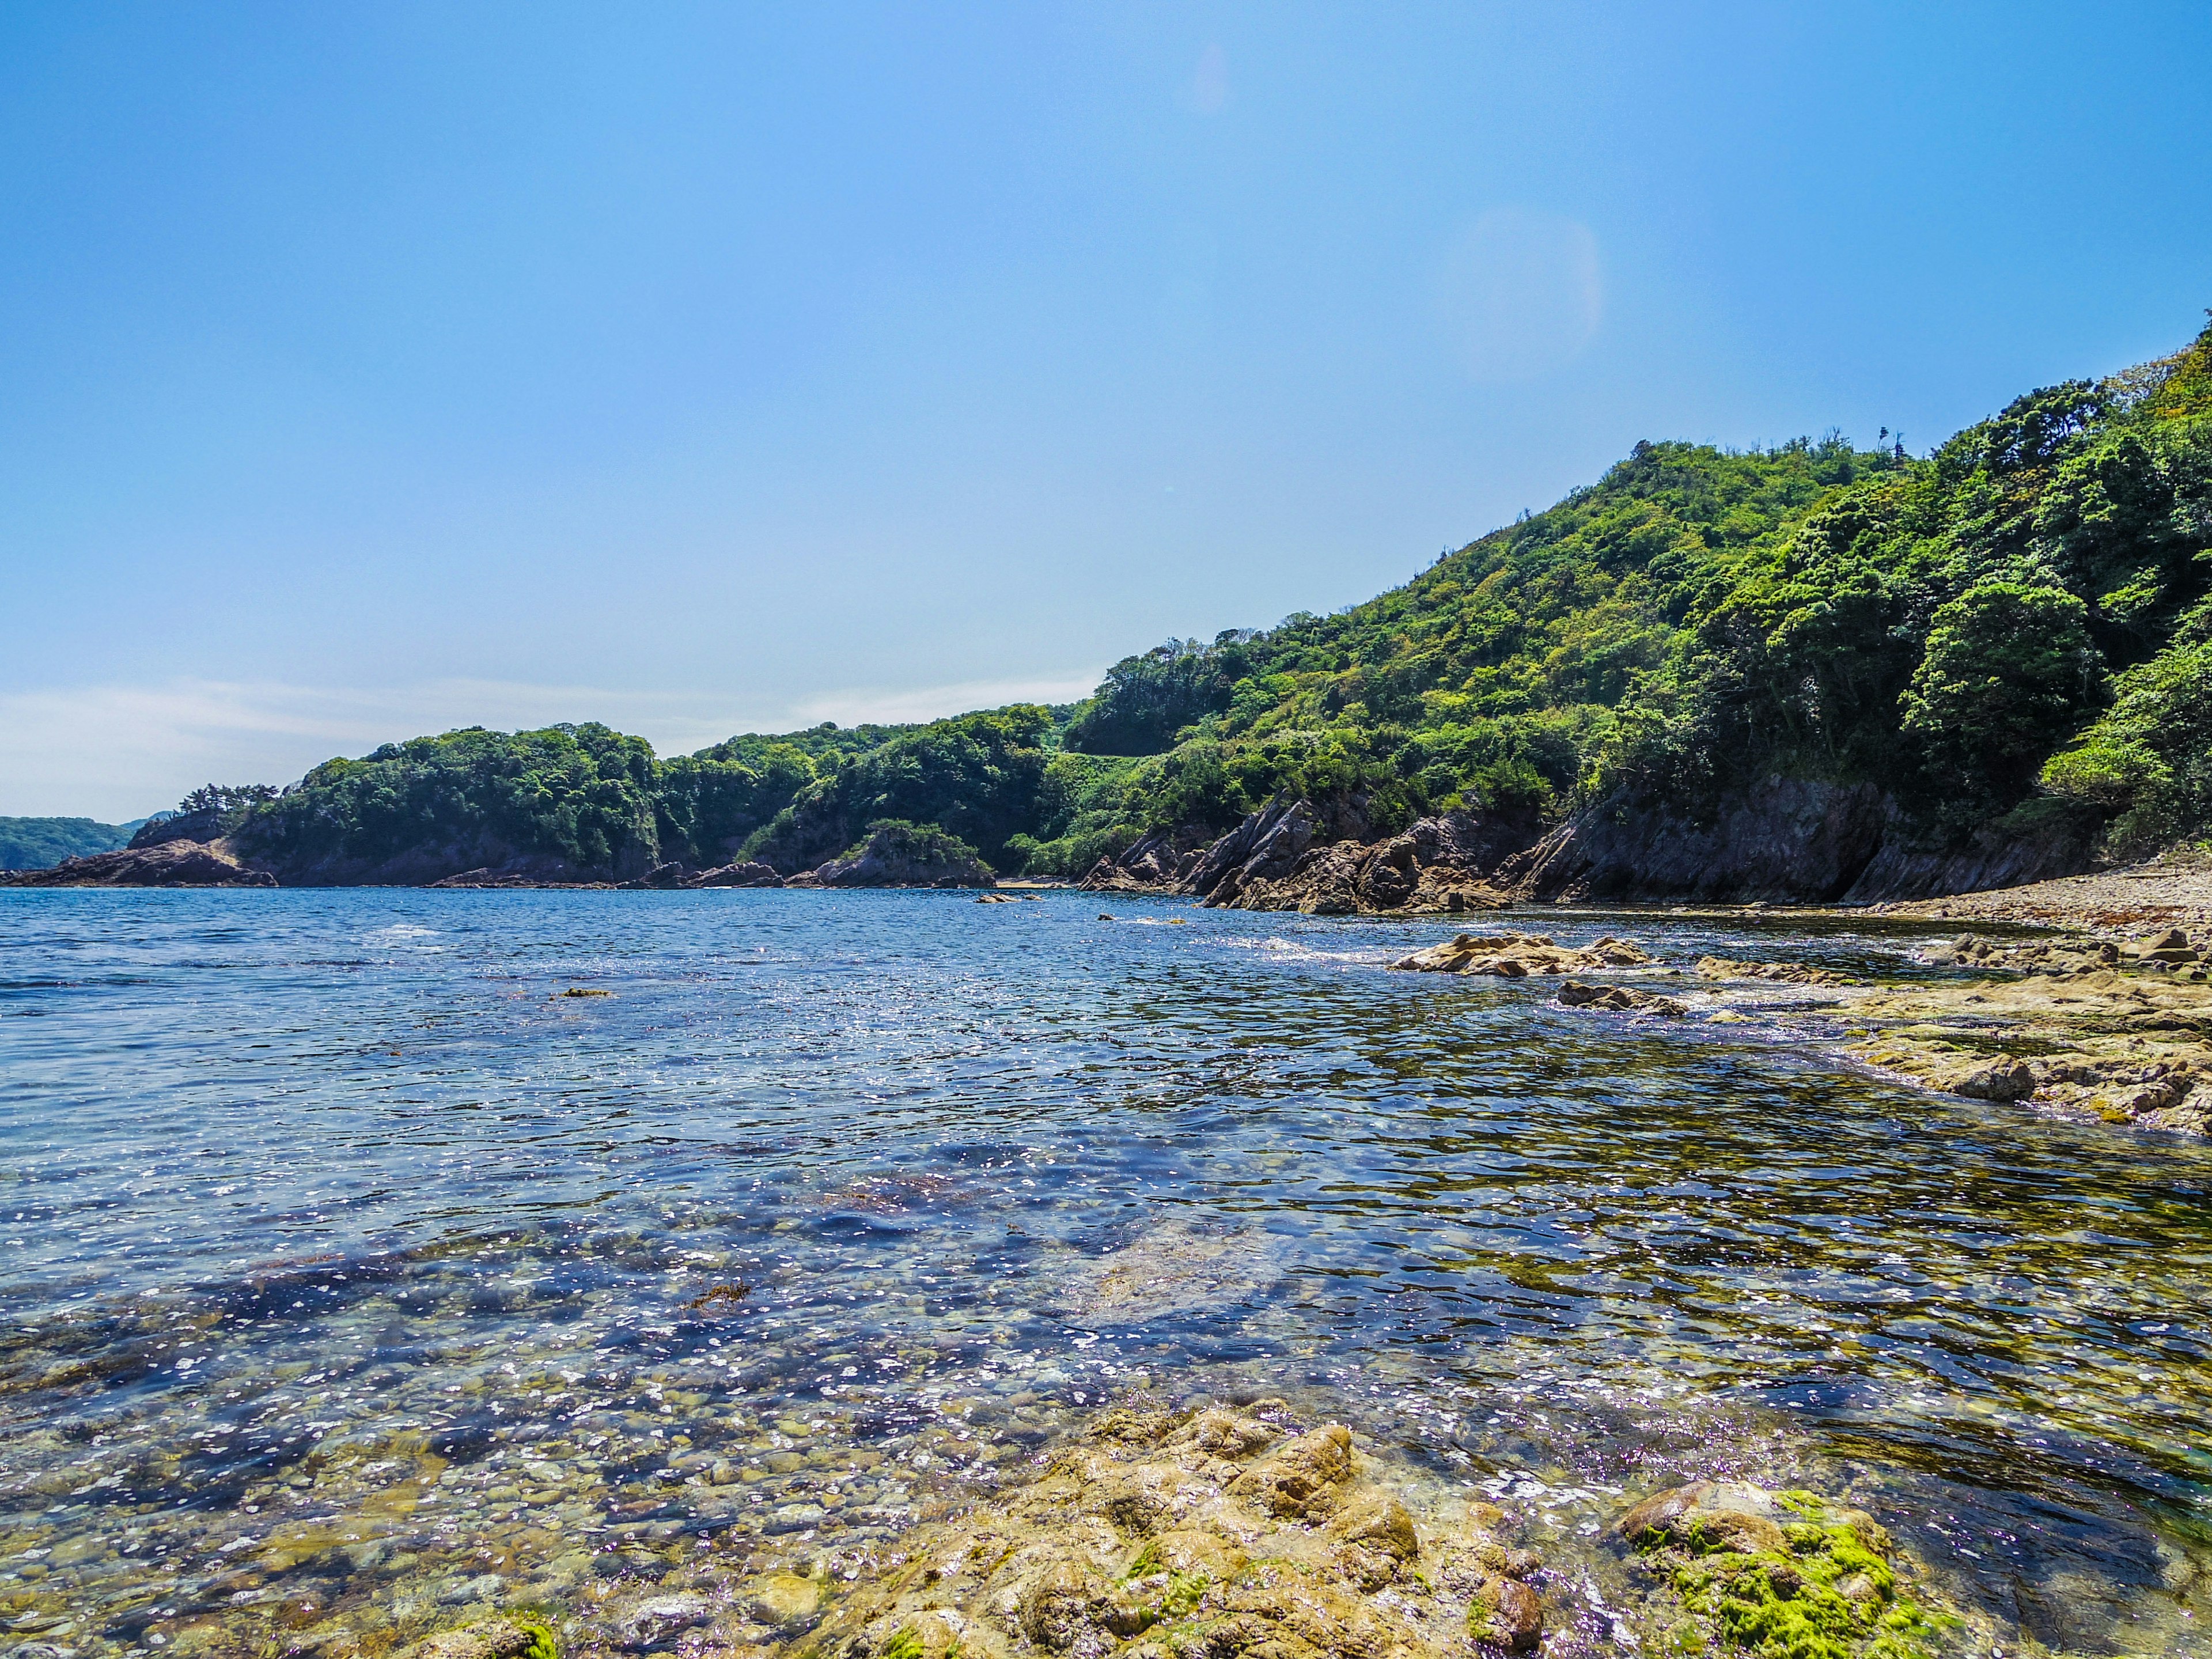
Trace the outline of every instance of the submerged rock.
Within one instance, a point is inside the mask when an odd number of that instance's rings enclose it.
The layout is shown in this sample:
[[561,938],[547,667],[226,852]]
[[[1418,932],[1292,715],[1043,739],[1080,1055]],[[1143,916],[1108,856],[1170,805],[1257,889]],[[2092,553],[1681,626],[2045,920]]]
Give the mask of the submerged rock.
[[556,1645],[548,1627],[533,1620],[493,1617],[459,1629],[437,1632],[415,1644],[407,1652],[404,1659],[556,1659]]
[[[1750,1485],[1700,1482],[1650,1497],[1622,1516],[1615,1528],[1650,1571],[1662,1576],[1690,1618],[1722,1638],[1728,1650],[1759,1659],[1912,1659],[1926,1654],[1938,1631],[1936,1619],[1900,1591],[1893,1543],[1887,1531],[1863,1510],[1834,1508],[1808,1492],[1771,1492]],[[1686,1631],[1684,1647],[1696,1638]]]
[[1202,1656],[1206,1659],[1436,1659],[1477,1650],[1529,1652],[1542,1636],[1541,1598],[1521,1579],[1534,1570],[1534,1559],[1508,1549],[1478,1513],[1458,1505],[1421,1514],[1340,1424],[1298,1431],[1279,1401],[1188,1413],[1110,1411],[1093,1425],[1088,1441],[1056,1458],[1036,1483],[966,1516],[909,1534],[902,1569],[847,1596],[820,1627],[814,1650],[834,1659],[1002,1659],[1036,1651],[1085,1659]]

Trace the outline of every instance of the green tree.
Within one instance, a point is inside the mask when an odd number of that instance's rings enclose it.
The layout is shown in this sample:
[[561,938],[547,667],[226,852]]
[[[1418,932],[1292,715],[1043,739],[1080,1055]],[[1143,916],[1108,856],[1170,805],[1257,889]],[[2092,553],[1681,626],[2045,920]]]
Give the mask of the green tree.
[[1940,793],[1973,811],[2008,805],[2027,793],[2042,760],[2099,700],[2102,683],[2101,661],[2087,635],[2086,605],[2062,589],[1993,581],[1978,584],[1936,611],[1920,664],[1902,698],[1904,729],[1917,738]]

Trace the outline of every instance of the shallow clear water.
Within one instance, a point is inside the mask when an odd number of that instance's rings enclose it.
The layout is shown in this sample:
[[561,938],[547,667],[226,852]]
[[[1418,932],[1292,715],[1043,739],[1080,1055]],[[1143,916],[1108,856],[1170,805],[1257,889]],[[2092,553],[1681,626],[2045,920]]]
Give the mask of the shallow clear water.
[[[1782,994],[1770,1019],[1717,1027],[1555,1009],[1543,984],[1388,974],[1382,964],[1450,925],[1304,919],[1068,893],[994,907],[940,893],[55,892],[0,894],[0,1644],[47,1655],[385,1645],[486,1605],[533,1605],[582,1618],[592,1585],[703,1558],[823,1559],[837,1577],[936,1508],[1003,1480],[1103,1399],[1285,1394],[1504,1500],[1552,1565],[1557,1652],[1629,1650],[1601,1605],[1626,1583],[1600,1530],[1636,1494],[1705,1471],[1822,1487],[1871,1506],[2005,1650],[2207,1654],[2212,1600],[2212,1149],[1908,1090],[1827,1064],[1801,1039],[1828,1017]],[[1897,970],[1908,933],[1641,913],[1523,921],[1567,940],[1622,933],[1679,964],[1711,951]]]

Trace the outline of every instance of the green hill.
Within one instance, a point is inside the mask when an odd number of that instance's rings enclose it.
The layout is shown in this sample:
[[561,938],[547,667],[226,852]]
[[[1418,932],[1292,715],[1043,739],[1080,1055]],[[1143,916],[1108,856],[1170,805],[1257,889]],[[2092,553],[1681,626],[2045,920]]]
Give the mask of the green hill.
[[125,846],[137,825],[112,825],[82,817],[0,817],[0,870],[31,870],[49,868],[66,859],[114,850]]
[[742,735],[691,756],[658,761],[643,742],[594,725],[422,738],[319,767],[279,798],[237,809],[237,842],[286,880],[414,880],[486,864],[573,877],[632,875],[671,859],[699,867],[758,856],[788,873],[835,855],[878,819],[939,826],[1002,870],[1070,875],[1158,829],[1218,832],[1281,792],[1357,797],[1377,830],[1448,807],[1510,809],[1545,822],[1660,815],[1667,824],[1706,823],[1763,796],[1849,790],[1925,849],[2057,836],[2079,853],[2142,851],[2212,824],[2212,326],[2181,352],[2117,376],[2033,391],[1922,459],[1830,436],[1741,452],[1674,442],[1641,443],[1595,483],[1448,555],[1401,587],[1340,613],[1168,644],[1117,663],[1091,700],[1064,709],[1019,706],[917,726]]

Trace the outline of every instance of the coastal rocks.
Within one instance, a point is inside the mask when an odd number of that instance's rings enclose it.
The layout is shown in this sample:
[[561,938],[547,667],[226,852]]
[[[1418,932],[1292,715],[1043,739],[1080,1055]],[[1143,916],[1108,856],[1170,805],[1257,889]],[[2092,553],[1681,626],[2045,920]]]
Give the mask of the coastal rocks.
[[1078,885],[1089,891],[1154,892],[1170,890],[1190,876],[1215,838],[1208,832],[1186,826],[1147,835],[1114,858],[1101,858]]
[[986,888],[995,885],[995,875],[963,842],[940,830],[895,821],[881,821],[871,825],[865,840],[845,854],[811,871],[788,878],[784,884],[790,887],[890,887]]
[[1458,934],[1448,942],[1414,952],[1389,965],[1395,969],[1516,978],[1650,966],[1655,960],[1635,944],[1607,936],[1585,947],[1560,946],[1550,936],[1515,933],[1495,935]]
[[1693,819],[1671,805],[1620,794],[1577,813],[1506,866],[1503,873],[1524,896],[1547,901],[1671,896],[1711,901],[1771,900],[1824,902],[1839,899],[1876,855],[1890,817],[1887,797],[1874,785],[1845,786],[1776,778],[1760,790],[1726,796],[1706,821]]
[[1271,802],[1201,850],[1185,845],[1188,830],[1148,837],[1114,860],[1101,860],[1080,884],[1089,890],[1168,892],[1199,896],[1208,906],[1323,915],[1484,910],[1502,906],[1509,896],[1487,878],[1499,860],[1534,834],[1534,823],[1518,817],[1456,811],[1420,820],[1398,834],[1377,839],[1364,794],[1322,799],[1283,798]]
[[1338,915],[1400,911],[1468,911],[1500,908],[1509,896],[1486,880],[1486,873],[1521,836],[1524,825],[1458,811],[1419,821],[1401,833],[1375,842],[1365,838],[1361,814],[1352,813],[1352,832],[1324,841],[1332,819],[1312,802],[1279,802],[1251,817],[1210,851],[1182,886],[1213,907]]
[[1885,1529],[1862,1510],[1834,1508],[1808,1492],[1771,1492],[1748,1485],[1699,1482],[1648,1498],[1622,1516],[1615,1529],[1646,1570],[1661,1577],[1695,1625],[1680,1633],[1678,1647],[1702,1651],[1706,1632],[1719,1638],[1728,1650],[1761,1659],[1903,1659],[1937,1635],[1936,1621],[1900,1588],[1893,1543]]
[[1858,982],[1832,971],[1802,963],[1749,962],[1708,956],[1699,960],[1695,969],[1701,978],[1717,981],[1756,980],[1826,987],[1850,986]]
[[1441,1659],[1447,1655],[1533,1651],[1542,1638],[1542,1598],[1525,1580],[1539,1564],[1497,1536],[1498,1512],[1401,1483],[1340,1424],[1301,1430],[1279,1400],[1176,1413],[1119,1408],[1099,1418],[1084,1443],[1056,1457],[1036,1482],[959,1517],[908,1534],[897,1569],[846,1595],[816,1633],[815,1652],[831,1659],[1009,1659],[1025,1654],[1162,1659],[1186,1654],[1216,1659]]
[[1887,989],[1856,1004],[1852,1018],[1877,1030],[1846,1045],[1846,1052],[1872,1065],[1945,1091],[1998,1102],[2027,1101],[2086,1111],[2110,1121],[2172,1133],[2204,1135],[2212,1126],[2212,985],[2105,969],[2056,979],[2033,977]]
[[2125,943],[2087,938],[2021,939],[1967,934],[1922,951],[1921,959],[1933,964],[1970,967],[2027,975],[2058,975],[2087,974],[2124,968],[2148,974],[2169,974],[2185,981],[2202,982],[2212,977],[2206,946],[2212,946],[2212,931],[2200,933],[2195,943],[2181,928],[2164,928]]
[[1687,1006],[1677,999],[1617,985],[1601,986],[1570,979],[1563,982],[1555,995],[1561,1006],[1614,1012],[1647,1013],[1668,1018],[1681,1018],[1688,1012]]
[[532,1620],[491,1618],[462,1628],[437,1632],[416,1643],[404,1652],[404,1659],[556,1659],[556,1645],[548,1628]]
[[1963,846],[1920,846],[1894,799],[1875,783],[1850,785],[1777,777],[1753,789],[1729,793],[1705,814],[1691,815],[1669,804],[1628,793],[1617,794],[1577,813],[1504,866],[1499,874],[1522,897],[1546,901],[1672,897],[1717,902],[1863,902],[2017,884],[2072,874],[2086,866],[2092,849],[2069,830],[2020,838],[1986,830]]
[[785,884],[782,878],[766,862],[752,860],[732,863],[701,872],[686,879],[683,884],[687,888],[776,888]]
[[246,866],[224,842],[205,843],[179,839],[68,860],[48,869],[0,873],[0,884],[39,887],[89,886],[123,887],[274,887],[278,884],[273,874]]

